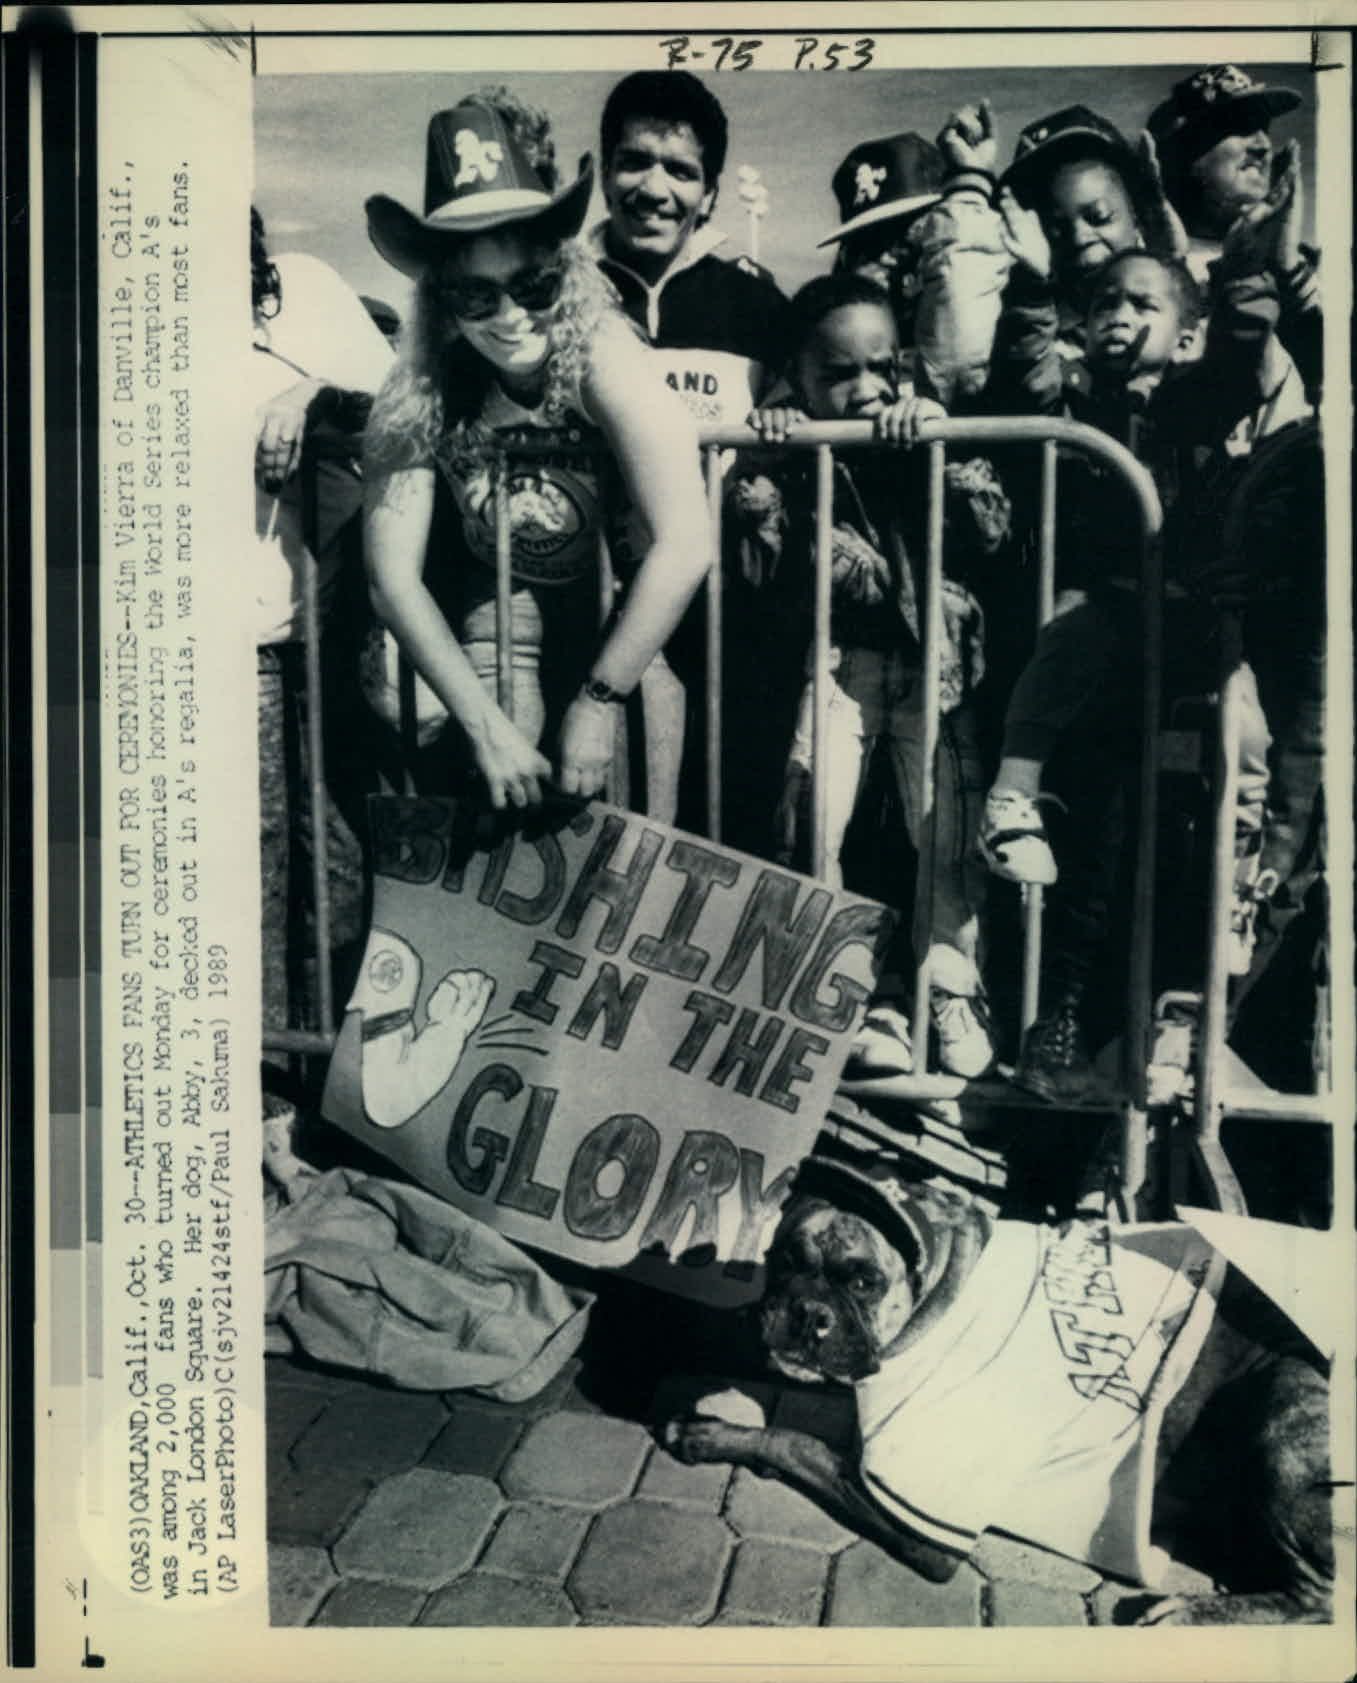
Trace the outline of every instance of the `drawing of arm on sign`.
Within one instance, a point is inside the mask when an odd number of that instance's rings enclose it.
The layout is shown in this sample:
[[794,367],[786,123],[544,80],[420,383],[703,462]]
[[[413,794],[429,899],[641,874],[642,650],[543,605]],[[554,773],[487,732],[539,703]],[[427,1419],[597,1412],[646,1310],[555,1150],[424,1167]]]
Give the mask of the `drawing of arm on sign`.
[[425,1026],[415,1027],[415,1007],[422,977],[422,963],[416,952],[400,937],[375,925],[368,941],[362,972],[347,1009],[362,1013],[361,1085],[364,1113],[375,1126],[397,1129],[415,1115],[447,1084],[458,1065],[471,1034],[481,1022],[495,988],[494,979],[478,969],[449,970],[428,997]]

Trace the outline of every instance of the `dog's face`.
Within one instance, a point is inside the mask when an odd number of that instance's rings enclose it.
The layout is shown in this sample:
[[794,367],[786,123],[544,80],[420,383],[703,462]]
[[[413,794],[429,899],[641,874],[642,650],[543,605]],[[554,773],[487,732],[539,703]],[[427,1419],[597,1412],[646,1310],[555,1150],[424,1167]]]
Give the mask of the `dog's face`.
[[785,1210],[766,1258],[766,1288],[759,1312],[762,1336],[772,1364],[789,1378],[816,1383],[828,1378],[850,1384],[874,1374],[915,1313],[943,1281],[951,1263],[953,1234],[980,1217],[966,1202],[930,1187],[910,1188],[920,1212],[927,1215],[918,1232],[926,1253],[907,1259],[893,1241],[865,1214],[839,1209],[822,1197],[798,1197]]
[[807,1198],[793,1202],[780,1223],[766,1259],[767,1283],[760,1313],[762,1335],[772,1363],[791,1379],[815,1382],[830,1378],[850,1383],[876,1372],[883,1352],[907,1322],[916,1300],[904,1258],[877,1228],[860,1215],[841,1211],[821,1199]]

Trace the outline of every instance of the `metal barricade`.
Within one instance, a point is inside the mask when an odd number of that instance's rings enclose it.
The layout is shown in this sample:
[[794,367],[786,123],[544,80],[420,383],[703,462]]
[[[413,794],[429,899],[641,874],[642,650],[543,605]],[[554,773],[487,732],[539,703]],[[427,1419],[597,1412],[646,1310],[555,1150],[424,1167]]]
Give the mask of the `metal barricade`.
[[[1054,608],[1058,451],[1078,450],[1113,472],[1131,493],[1140,528],[1144,669],[1131,940],[1119,1089],[1109,1106],[1120,1112],[1120,1182],[1128,1207],[1146,1175],[1162,657],[1162,576],[1157,537],[1162,513],[1149,472],[1125,448],[1094,428],[1057,418],[998,417],[928,421],[920,428],[920,445],[928,454],[928,506],[923,602],[923,822],[913,924],[918,960],[913,989],[914,1022],[929,1021],[928,927],[937,818],[934,771],[940,728],[944,475],[951,446],[1030,444],[1041,453],[1035,627],[1046,624]],[[1267,1093],[1265,1097],[1222,1088],[1236,750],[1238,640],[1227,637],[1218,752],[1210,934],[1194,1113],[1196,1142],[1209,1176],[1230,1180],[1219,1142],[1220,1119],[1225,1112],[1298,1120],[1331,1120],[1323,1098]],[[825,873],[827,826],[826,742],[831,669],[830,584],[834,451],[874,445],[870,422],[806,423],[781,448],[815,453],[815,507],[812,670],[812,870]],[[324,854],[326,800],[320,702],[319,613],[315,563],[308,558],[303,592],[310,816],[316,845],[312,876],[319,1020],[306,1029],[265,1024],[264,1047],[302,1056],[329,1052],[336,1027],[329,980],[330,896]],[[771,451],[749,428],[702,428],[700,436],[715,563],[707,583],[706,805],[708,835],[721,840],[722,646],[721,524],[723,472],[731,448]],[[601,456],[597,440],[575,431],[516,438],[492,463],[496,524],[497,696],[512,717],[510,462],[549,455]],[[925,1069],[892,1080],[892,1095],[909,1099],[967,1098],[981,1105],[1031,1105],[1030,1098],[1000,1080],[969,1081]],[[1038,1014],[1042,891],[1031,887],[1024,899],[1021,1028]],[[333,444],[322,439],[302,455],[304,526],[309,541],[316,528],[316,462]],[[612,609],[613,581],[605,543],[600,539],[600,616],[605,622]],[[621,755],[608,794],[628,805]],[[412,704],[413,691],[403,672],[402,709]]]

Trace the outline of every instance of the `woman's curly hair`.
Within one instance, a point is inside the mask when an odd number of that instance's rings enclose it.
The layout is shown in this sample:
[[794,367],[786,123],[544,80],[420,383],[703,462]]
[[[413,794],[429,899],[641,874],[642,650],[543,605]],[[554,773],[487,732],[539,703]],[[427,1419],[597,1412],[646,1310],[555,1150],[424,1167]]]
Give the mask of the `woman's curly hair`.
[[[456,459],[482,456],[492,442],[492,431],[477,420],[495,375],[492,366],[468,345],[441,299],[445,271],[433,264],[418,278],[408,320],[400,338],[396,364],[375,400],[365,436],[365,458],[369,471],[386,472],[423,465],[440,452]],[[545,330],[549,348],[542,415],[549,425],[564,424],[587,372],[592,346],[600,327],[610,318],[623,319],[616,293],[585,248],[572,239],[557,248],[564,271],[561,295],[546,318]],[[489,88],[472,97],[500,112],[549,190],[556,187],[555,150],[545,113],[522,102],[504,88]]]

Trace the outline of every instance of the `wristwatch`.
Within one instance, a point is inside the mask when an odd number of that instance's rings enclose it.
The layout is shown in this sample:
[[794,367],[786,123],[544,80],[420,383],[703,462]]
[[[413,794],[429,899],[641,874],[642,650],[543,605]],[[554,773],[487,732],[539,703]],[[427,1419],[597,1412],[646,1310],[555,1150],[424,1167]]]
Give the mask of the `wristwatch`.
[[623,703],[626,699],[625,695],[602,681],[591,677],[586,679],[581,686],[581,692],[586,698],[601,704]]

